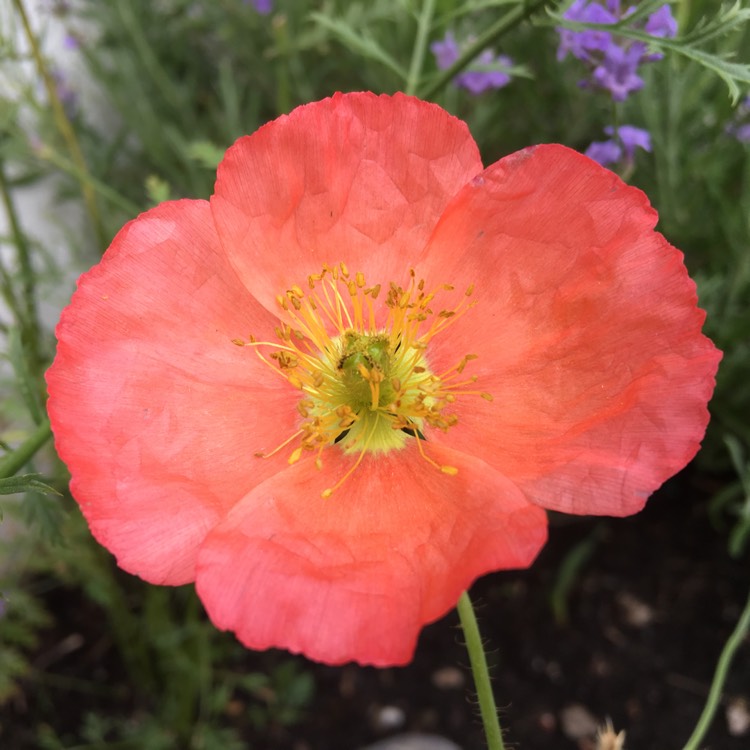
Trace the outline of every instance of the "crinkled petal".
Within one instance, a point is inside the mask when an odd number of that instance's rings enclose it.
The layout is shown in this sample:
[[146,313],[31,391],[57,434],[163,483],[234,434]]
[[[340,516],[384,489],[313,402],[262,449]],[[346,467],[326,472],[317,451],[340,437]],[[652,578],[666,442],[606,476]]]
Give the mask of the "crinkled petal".
[[72,474],[71,489],[98,540],[116,555],[120,566],[152,582],[177,584],[192,580],[198,544],[233,504],[286,463],[285,456],[259,460],[253,453],[272,450],[296,430],[295,410],[299,393],[261,362],[252,349],[231,342],[252,333],[271,335],[275,319],[247,292],[227,262],[216,235],[208,202],[202,201],[168,202],[138,217],[120,231],[101,263],[84,275],[57,328],[58,348],[55,361],[48,372],[49,412],[57,449]]
[[331,665],[350,661],[381,666],[408,663],[421,627],[446,613],[476,577],[492,570],[529,566],[546,539],[546,518],[544,511],[528,503],[514,485],[481,461],[436,445],[425,448],[434,460],[457,467],[458,475],[449,477],[420,457],[414,444],[399,451],[368,457],[330,498],[322,499],[319,493],[337,482],[355,459],[327,450],[322,470],[316,470],[312,459],[303,460],[256,487],[205,540],[199,556],[196,588],[211,618],[219,628],[233,630],[246,646],[257,649],[281,647]]
[[435,105],[399,94],[392,97],[358,93],[342,94],[301,107],[237,141],[221,163],[211,204],[219,233],[231,261],[248,288],[271,311],[277,310],[275,299],[294,284],[305,285],[310,274],[318,273],[324,263],[332,265],[344,261],[352,271],[365,272],[369,284],[406,281],[408,269],[404,260],[423,247],[446,204],[470,178],[483,169],[478,150],[465,124]]
[[653,229],[657,218],[645,195],[578,153],[559,145],[530,148],[499,161],[471,182],[447,210],[417,271],[434,285],[447,280],[456,285],[458,294],[473,283],[476,306],[433,340],[427,353],[433,370],[440,373],[468,353],[480,355],[463,373],[479,375],[476,387],[493,395],[493,402],[466,395],[455,405],[460,422],[445,434],[432,430],[427,439],[456,446],[482,459],[518,484],[535,503],[570,513],[623,515],[639,510],[649,495],[696,454],[709,417],[707,407],[721,354],[701,332],[704,314],[697,306],[695,286],[686,273],[682,254]]

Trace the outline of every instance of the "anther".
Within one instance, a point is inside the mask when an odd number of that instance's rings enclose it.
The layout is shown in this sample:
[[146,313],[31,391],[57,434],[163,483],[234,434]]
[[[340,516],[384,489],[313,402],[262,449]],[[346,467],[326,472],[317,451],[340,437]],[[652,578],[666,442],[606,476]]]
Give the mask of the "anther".
[[[465,300],[475,292],[471,284],[457,305],[444,309],[431,307],[436,296],[455,288],[448,283],[430,287],[409,268],[406,289],[394,282],[387,283],[384,303],[380,312],[374,302],[381,294],[382,284],[368,286],[363,271],[351,272],[343,261],[333,265],[323,264],[320,273],[306,276],[308,291],[294,284],[275,299],[288,321],[275,327],[276,343],[238,338],[231,340],[235,346],[254,346],[257,356],[301,393],[296,407],[302,424],[294,435],[269,454],[255,454],[268,457],[296,440],[287,459],[291,465],[311,451],[316,468],[322,468],[324,450],[337,443],[346,454],[360,453],[348,471],[321,495],[328,498],[344,483],[372,449],[387,451],[404,445],[405,436],[394,434],[399,430],[416,439],[420,455],[443,474],[456,475],[457,467],[443,466],[424,453],[424,428],[446,431],[458,423],[458,416],[446,413],[459,396],[475,395],[491,402],[492,394],[470,389],[479,376],[469,377],[461,374],[475,355],[466,355],[441,374],[431,374],[424,354],[432,338],[465,314],[477,302]],[[259,347],[274,347],[270,353]]]

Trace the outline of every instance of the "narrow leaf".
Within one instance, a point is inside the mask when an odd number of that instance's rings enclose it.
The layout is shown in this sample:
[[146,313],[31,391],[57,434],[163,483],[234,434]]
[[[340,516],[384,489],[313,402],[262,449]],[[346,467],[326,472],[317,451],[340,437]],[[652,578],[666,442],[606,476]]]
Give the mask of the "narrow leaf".
[[399,65],[397,61],[393,58],[371,37],[358,33],[346,23],[340,20],[330,18],[321,13],[313,12],[310,17],[320,26],[327,30],[336,37],[347,47],[354,52],[381,63],[397,74],[403,82],[407,80],[406,70]]
[[62,495],[59,491],[44,482],[40,481],[41,474],[34,473],[30,474],[20,475],[0,479],[0,495],[8,495],[33,491],[46,494]]

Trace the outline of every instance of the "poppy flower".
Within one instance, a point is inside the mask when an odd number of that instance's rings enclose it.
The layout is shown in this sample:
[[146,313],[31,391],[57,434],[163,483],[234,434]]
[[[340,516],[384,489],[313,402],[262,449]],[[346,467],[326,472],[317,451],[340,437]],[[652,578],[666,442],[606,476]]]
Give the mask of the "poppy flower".
[[692,459],[704,432],[719,353],[700,331],[704,317],[679,252],[653,229],[657,218],[644,195],[581,154],[553,144],[514,153],[485,169],[466,125],[436,106],[410,97],[343,94],[301,107],[235,142],[220,165],[211,201],[179,200],[153,208],[123,227],[98,265],[84,275],[59,324],[57,357],[48,373],[49,412],[59,454],[71,470],[71,490],[97,539],[116,555],[120,567],[156,584],[194,583],[212,621],[252,648],[282,647],[323,662],[391,665],[409,662],[421,627],[446,613],[472,581],[488,571],[528,566],[546,540],[546,507],[573,513],[623,515],[639,511],[652,491]]

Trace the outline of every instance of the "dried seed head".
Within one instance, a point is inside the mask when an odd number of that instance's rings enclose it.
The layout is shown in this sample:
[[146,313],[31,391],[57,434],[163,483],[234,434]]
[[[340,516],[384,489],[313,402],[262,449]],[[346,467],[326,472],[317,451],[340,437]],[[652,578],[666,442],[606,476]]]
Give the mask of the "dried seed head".
[[611,719],[607,718],[605,725],[599,728],[597,735],[597,741],[596,750],[624,750],[625,735],[625,731],[621,730],[619,733],[615,733]]

